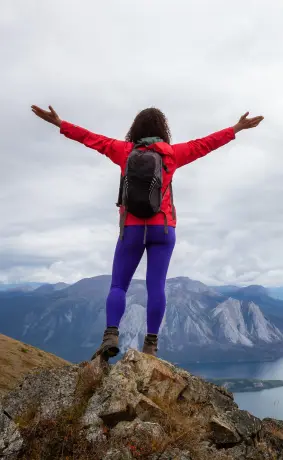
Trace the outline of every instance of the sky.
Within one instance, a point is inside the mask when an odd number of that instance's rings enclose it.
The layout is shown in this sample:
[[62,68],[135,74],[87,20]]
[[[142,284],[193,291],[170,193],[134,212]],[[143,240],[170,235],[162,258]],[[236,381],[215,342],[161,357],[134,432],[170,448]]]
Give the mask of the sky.
[[[145,107],[156,106],[166,113],[173,133],[173,142],[181,142],[202,137],[235,124],[244,112],[250,111],[251,116],[264,115],[266,119],[258,128],[241,132],[233,142],[179,170],[174,177],[174,194],[178,218],[176,247],[167,276],[188,276],[208,284],[262,284],[268,286],[283,285],[283,156],[282,152],[283,62],[283,0],[264,0],[239,0],[235,3],[222,0],[66,0],[42,2],[35,0],[2,0],[0,19],[1,86],[0,171],[0,282],[74,282],[82,278],[111,273],[112,259],[118,235],[118,220],[116,203],[120,170],[102,155],[62,136],[57,128],[35,117],[30,108],[32,103],[46,108],[50,103],[63,119],[110,137],[123,139],[136,113]],[[146,261],[145,257],[135,275],[139,278],[145,277]]]

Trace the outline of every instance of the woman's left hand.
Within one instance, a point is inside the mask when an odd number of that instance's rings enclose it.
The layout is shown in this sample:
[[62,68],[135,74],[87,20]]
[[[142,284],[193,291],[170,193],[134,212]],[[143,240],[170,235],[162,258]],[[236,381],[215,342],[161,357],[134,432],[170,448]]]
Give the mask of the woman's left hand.
[[49,106],[49,111],[44,110],[37,106],[33,105],[31,107],[33,113],[44,120],[56,126],[60,127],[61,123],[61,119],[52,107],[53,106]]

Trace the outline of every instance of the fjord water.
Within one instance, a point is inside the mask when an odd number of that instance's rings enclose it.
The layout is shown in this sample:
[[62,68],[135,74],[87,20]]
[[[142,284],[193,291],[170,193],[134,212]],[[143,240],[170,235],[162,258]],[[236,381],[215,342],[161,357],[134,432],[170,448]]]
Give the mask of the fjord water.
[[[192,364],[188,366],[188,370],[193,373],[201,376],[205,378],[248,378],[268,380],[283,380],[283,358],[273,362],[253,363],[233,363],[201,365]],[[241,409],[247,410],[256,416],[260,418],[270,417],[283,420],[283,387],[255,392],[234,393],[235,400]]]
[[235,401],[242,410],[246,410],[256,416],[260,418],[264,418],[269,417],[281,420],[283,420],[283,387],[267,390],[263,390],[258,392],[248,393],[234,393]]

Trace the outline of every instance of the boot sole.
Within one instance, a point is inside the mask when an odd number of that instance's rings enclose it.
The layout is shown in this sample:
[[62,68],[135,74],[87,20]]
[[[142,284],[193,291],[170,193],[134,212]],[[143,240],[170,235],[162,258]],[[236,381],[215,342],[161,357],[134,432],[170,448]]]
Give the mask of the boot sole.
[[111,358],[116,356],[120,351],[118,347],[110,347],[108,348],[103,350],[99,350],[92,356],[91,360],[93,360],[98,356],[100,355],[107,361]]
[[120,351],[118,347],[112,347],[108,348],[109,349],[103,351],[102,353],[103,357],[109,357],[107,358],[115,357],[119,352]]

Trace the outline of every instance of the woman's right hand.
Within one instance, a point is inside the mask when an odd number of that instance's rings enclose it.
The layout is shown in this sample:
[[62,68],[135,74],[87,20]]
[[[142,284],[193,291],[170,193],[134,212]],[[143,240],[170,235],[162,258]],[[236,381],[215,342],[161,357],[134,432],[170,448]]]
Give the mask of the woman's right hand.
[[238,122],[234,127],[234,130],[235,134],[242,130],[247,129],[254,128],[258,126],[262,121],[264,118],[263,116],[259,116],[252,118],[248,118],[249,112],[247,112],[242,116],[241,116]]
[[53,106],[49,106],[49,111],[44,110],[38,107],[39,106],[32,105],[31,108],[33,113],[44,120],[56,126],[60,127],[62,121],[58,115],[52,107]]

